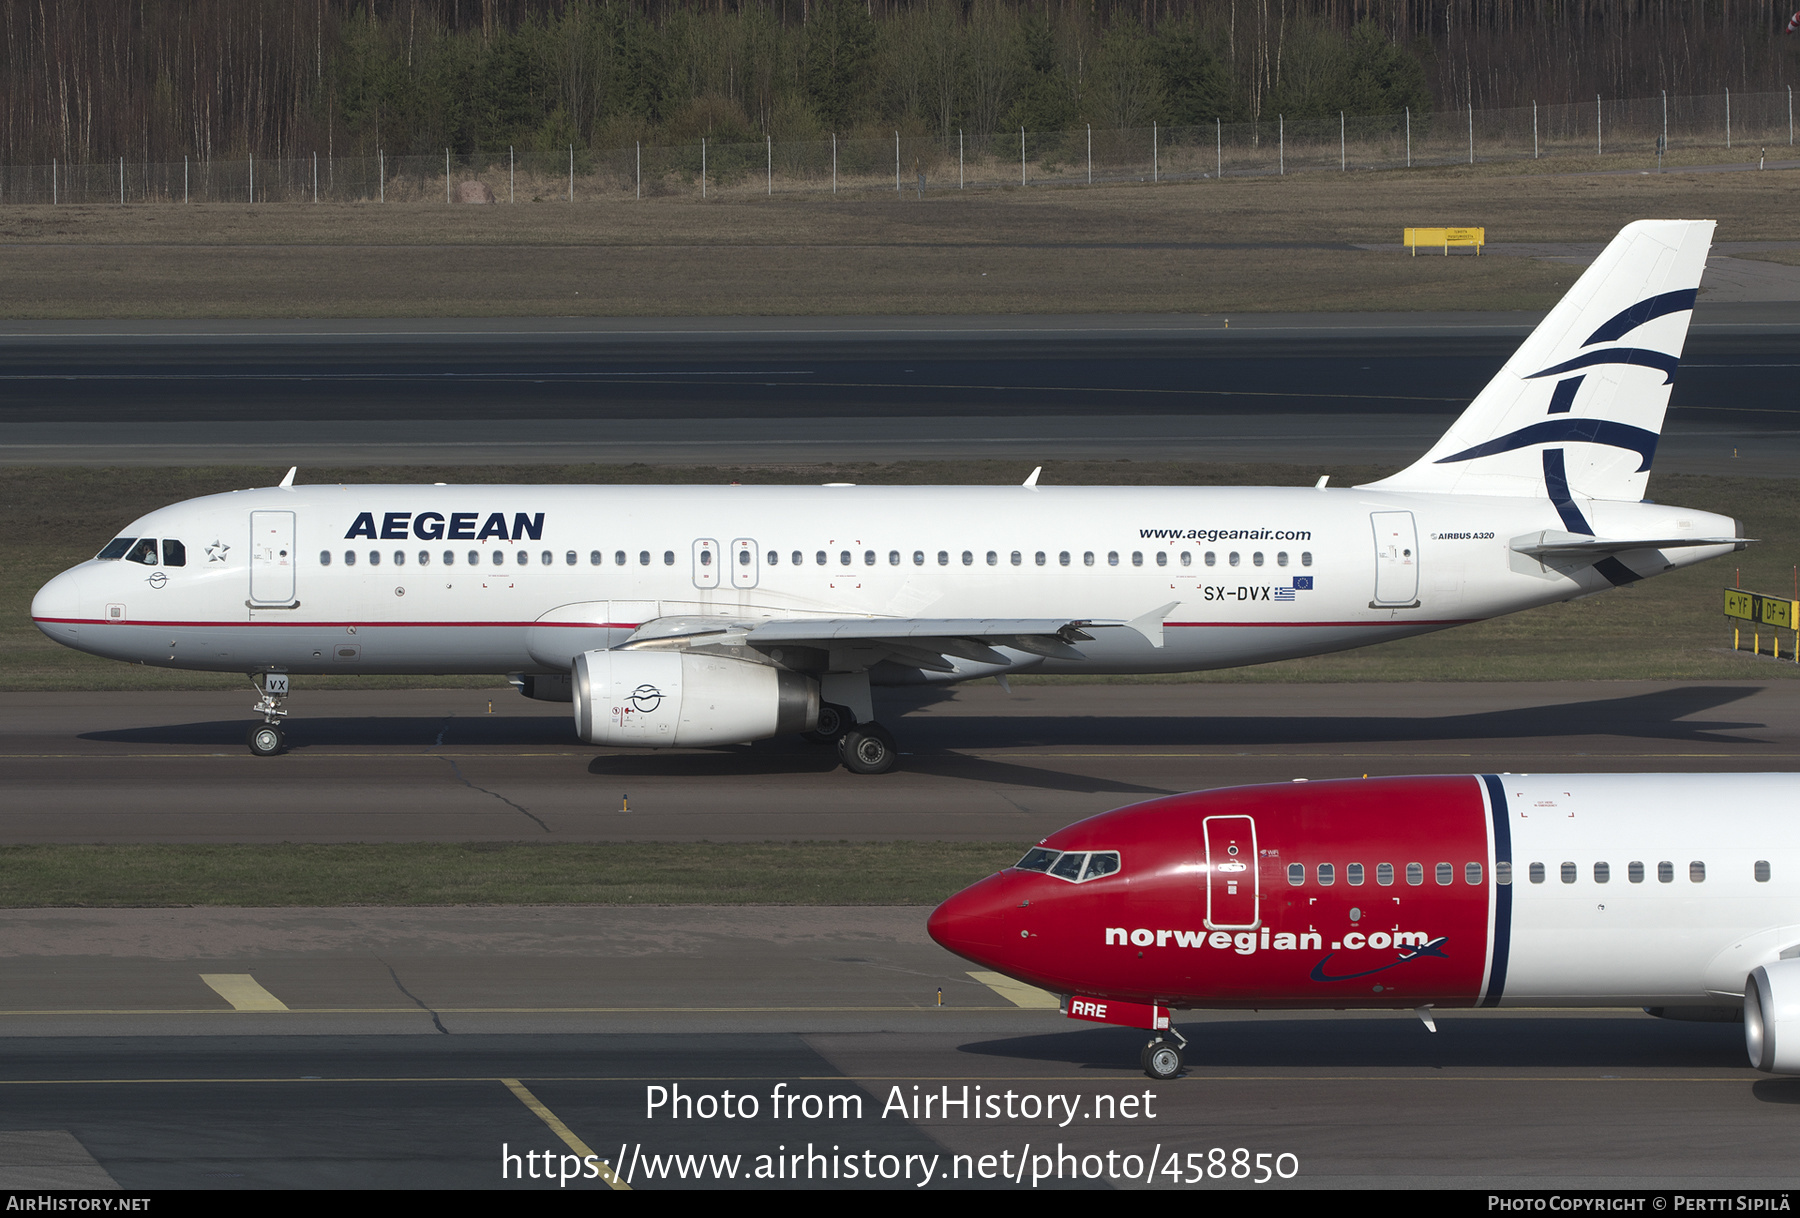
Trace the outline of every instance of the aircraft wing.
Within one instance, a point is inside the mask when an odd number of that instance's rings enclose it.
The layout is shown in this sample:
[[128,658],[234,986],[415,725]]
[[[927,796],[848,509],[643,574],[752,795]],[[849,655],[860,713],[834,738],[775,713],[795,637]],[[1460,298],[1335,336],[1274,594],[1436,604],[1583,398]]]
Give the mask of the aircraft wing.
[[846,618],[732,619],[672,616],[643,624],[620,649],[728,645],[762,648],[784,646],[828,649],[849,646],[884,651],[899,661],[949,673],[957,668],[945,656],[986,664],[1007,664],[1009,658],[994,649],[1002,647],[1048,658],[1081,660],[1086,657],[1074,644],[1093,640],[1095,630],[1128,629],[1137,632],[1158,648],[1162,645],[1162,624],[1175,602],[1134,619],[1021,618],[945,619],[852,617]]

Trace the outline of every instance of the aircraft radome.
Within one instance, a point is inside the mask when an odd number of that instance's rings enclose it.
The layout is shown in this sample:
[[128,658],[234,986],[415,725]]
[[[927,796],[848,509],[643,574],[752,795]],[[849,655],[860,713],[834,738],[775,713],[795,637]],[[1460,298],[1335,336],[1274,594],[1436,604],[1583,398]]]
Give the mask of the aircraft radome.
[[1018,672],[1120,674],[1209,670],[1358,647],[1588,595],[1742,548],[1733,519],[1644,501],[1644,490],[1714,227],[1711,221],[1640,221],[1625,228],[1427,455],[1395,476],[1354,488],[1040,487],[898,487],[298,485],[294,482],[179,502],[133,521],[94,557],[53,578],[33,599],[33,620],[56,642],[126,662],[250,674],[261,694],[248,742],[255,753],[281,753],[290,678],[301,675],[507,673],[526,697],[572,701],[577,734],[591,744],[653,748],[736,744],[792,732],[835,744],[850,770],[880,773],[895,764],[895,740],[875,719],[870,686],[956,681]]
[[1435,1007],[1640,1007],[1668,1019],[1743,1020],[1751,1065],[1773,1073],[1800,1074],[1800,843],[1792,812],[1800,775],[1487,775],[1330,780],[1232,788],[1165,798],[1097,815],[1050,835],[1013,866],[949,898],[929,918],[931,937],[956,954],[1060,996],[1069,1017],[1149,1029],[1141,1064],[1153,1078],[1176,1076],[1186,1041],[1171,1024],[1170,1009],[1414,1009],[1430,1028]]

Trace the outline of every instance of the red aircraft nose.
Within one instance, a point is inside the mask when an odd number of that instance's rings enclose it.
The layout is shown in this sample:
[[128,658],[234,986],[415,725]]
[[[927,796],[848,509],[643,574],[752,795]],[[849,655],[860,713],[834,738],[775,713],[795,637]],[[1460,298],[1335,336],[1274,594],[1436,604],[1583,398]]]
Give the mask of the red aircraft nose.
[[1009,932],[1007,914],[1018,901],[1009,877],[1003,873],[992,876],[949,898],[934,911],[928,922],[928,932],[937,943],[955,953],[978,963],[995,964]]

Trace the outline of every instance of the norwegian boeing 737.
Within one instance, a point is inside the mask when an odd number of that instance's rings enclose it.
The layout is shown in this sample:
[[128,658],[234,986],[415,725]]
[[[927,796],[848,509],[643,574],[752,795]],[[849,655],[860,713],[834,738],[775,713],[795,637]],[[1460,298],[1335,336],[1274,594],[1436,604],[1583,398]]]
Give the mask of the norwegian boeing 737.
[[189,500],[150,513],[36,594],[32,617],[48,637],[73,648],[133,663],[250,674],[261,695],[248,743],[260,755],[283,751],[285,703],[293,675],[508,673],[526,697],[572,701],[577,734],[591,744],[653,748],[736,744],[793,732],[835,743],[850,770],[876,774],[895,764],[895,740],[875,721],[870,686],[956,681],[1018,672],[1124,674],[1223,668],[1353,648],[1573,599],[1728,553],[1744,543],[1733,519],[1644,501],[1645,487],[1714,227],[1710,221],[1639,221],[1624,229],[1427,455],[1389,479],[1345,489],[1039,487],[995,487],[401,486],[281,485]]

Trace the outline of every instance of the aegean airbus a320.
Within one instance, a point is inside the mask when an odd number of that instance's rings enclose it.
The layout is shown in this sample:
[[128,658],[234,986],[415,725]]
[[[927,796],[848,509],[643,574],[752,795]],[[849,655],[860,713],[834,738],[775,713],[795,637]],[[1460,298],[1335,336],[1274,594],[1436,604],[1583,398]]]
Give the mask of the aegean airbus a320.
[[1728,553],[1744,544],[1735,520],[1645,500],[1644,493],[1714,227],[1710,221],[1639,221],[1624,229],[1429,452],[1393,477],[1350,488],[1058,487],[1037,482],[1007,487],[306,485],[291,472],[279,485],[183,501],[132,521],[94,556],[47,582],[32,602],[35,624],[58,643],[123,662],[249,674],[260,694],[247,742],[259,755],[283,752],[290,681],[313,674],[508,674],[526,697],[571,701],[576,734],[595,745],[657,748],[729,745],[797,732],[836,746],[850,770],[878,774],[896,763],[896,740],[877,720],[871,688],[1021,673],[1135,674],[1216,669],[1359,647],[1577,598]]

